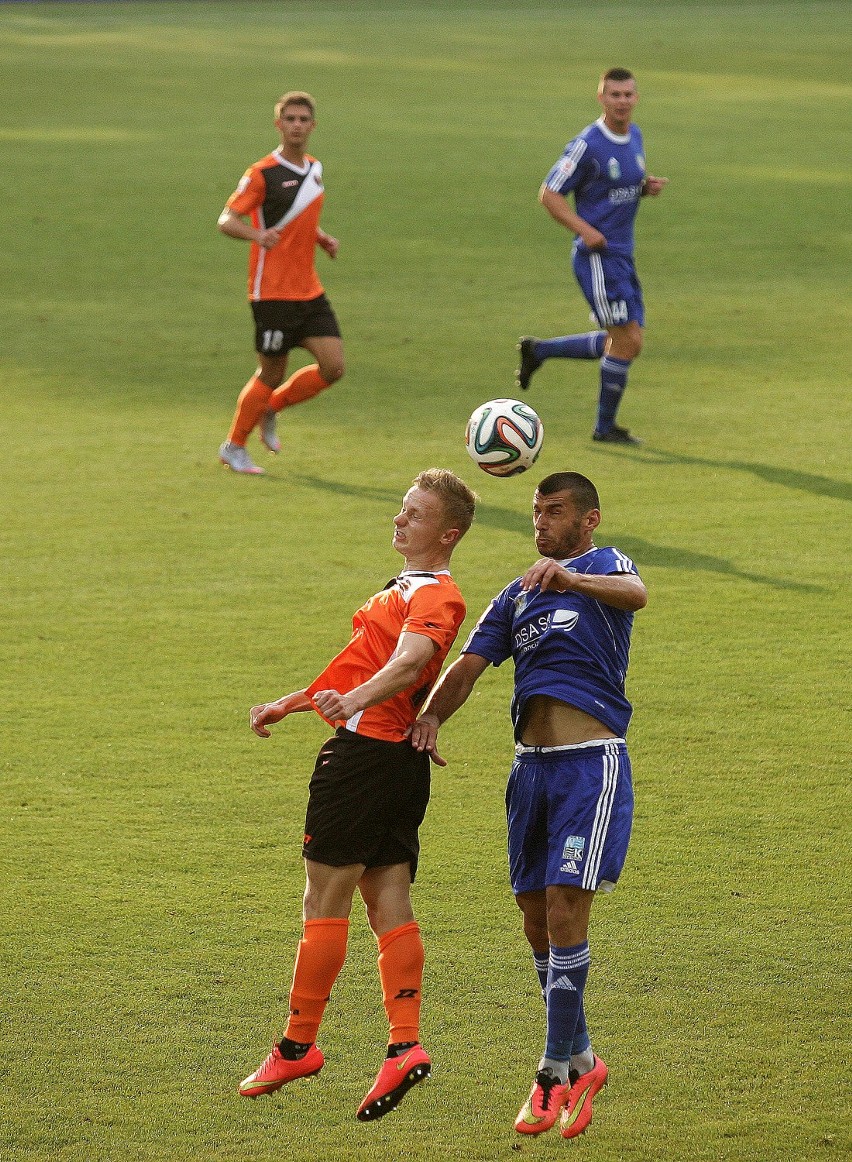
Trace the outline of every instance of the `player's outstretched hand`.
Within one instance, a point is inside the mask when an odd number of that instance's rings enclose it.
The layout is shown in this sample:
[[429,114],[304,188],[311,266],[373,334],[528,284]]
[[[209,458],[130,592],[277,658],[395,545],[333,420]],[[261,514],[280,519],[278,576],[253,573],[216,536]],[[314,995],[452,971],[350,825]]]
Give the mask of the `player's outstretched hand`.
[[269,703],[253,706],[250,711],[250,726],[253,732],[260,737],[266,738],[270,737],[270,731],[266,728],[268,724],[272,724],[281,720],[285,712],[279,710],[278,703]]
[[644,179],[644,191],[647,196],[658,196],[669,182],[668,178],[649,175]]
[[437,747],[437,736],[440,724],[434,716],[427,713],[417,719],[409,729],[408,733],[412,746],[419,752],[427,752],[431,760],[438,766],[443,767],[447,765],[447,761],[440,756]]
[[263,738],[270,737],[270,732],[266,727],[278,722],[291,713],[305,711],[313,708],[302,689],[269,703],[252,706],[250,713],[250,726],[253,732]]

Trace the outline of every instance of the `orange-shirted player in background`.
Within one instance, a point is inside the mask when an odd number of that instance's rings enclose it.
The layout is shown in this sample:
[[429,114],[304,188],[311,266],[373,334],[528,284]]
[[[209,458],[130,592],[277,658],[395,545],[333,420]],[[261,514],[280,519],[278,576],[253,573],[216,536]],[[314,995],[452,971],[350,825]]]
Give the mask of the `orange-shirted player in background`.
[[[237,472],[262,475],[263,469],[254,464],[244,446],[250,433],[260,423],[260,438],[269,450],[277,453],[281,448],[276,432],[276,415],[281,409],[307,400],[340,378],[344,373],[343,351],[338,323],[315,269],[315,249],[318,244],[332,259],[337,255],[339,242],[318,227],[324,193],[321,164],[305,150],[316,123],[314,99],[307,92],[286,92],[275,105],[275,124],[281,136],[281,146],[247,170],[217,222],[222,234],[250,242],[248,294],[255,323],[255,345],[260,364],[240,394],[231,429],[220,449],[220,461]],[[318,361],[295,372],[284,382],[289,351],[298,345],[307,350]]]
[[390,1032],[386,1060],[355,1116],[369,1122],[395,1109],[409,1089],[430,1074],[430,1058],[418,1041],[424,950],[409,895],[419,856],[418,830],[426,811],[430,787],[430,754],[415,750],[407,737],[465,618],[465,603],[448,570],[453,549],[472,523],[477,496],[449,470],[430,469],[417,475],[394,521],[393,546],[405,559],[402,572],[355,613],[351,641],[308,687],[251,709],[250,726],[257,735],[268,738],[270,725],[295,712],[314,710],[336,730],[320,750],[310,783],[303,850],[306,872],[302,937],[296,958],[286,1033],[259,1068],[242,1082],[238,1092],[249,1098],[272,1092],[291,1081],[318,1073],[325,1060],[315,1041],[325,1007],[346,955],[350,911],[356,888],[364,900],[368,921],[378,943],[378,969]]

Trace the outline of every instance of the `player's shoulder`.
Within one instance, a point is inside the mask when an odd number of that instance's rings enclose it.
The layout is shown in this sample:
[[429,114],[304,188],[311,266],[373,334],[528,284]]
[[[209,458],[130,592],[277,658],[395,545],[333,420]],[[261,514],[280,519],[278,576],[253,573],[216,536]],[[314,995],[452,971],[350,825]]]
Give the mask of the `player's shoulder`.
[[259,172],[268,169],[277,167],[281,165],[281,158],[275,152],[271,152],[250,165],[247,172]]
[[404,574],[399,578],[399,591],[402,598],[408,601],[416,595],[420,595],[441,600],[445,600],[457,595],[461,599],[461,591],[452,576],[447,572],[432,573],[428,572]]
[[567,156],[577,152],[585,150],[594,139],[595,124],[593,123],[585,127],[572,137],[564,147],[563,154]]
[[576,562],[579,571],[591,573],[609,574],[628,573],[638,575],[638,571],[632,559],[614,546],[605,546],[594,548]]

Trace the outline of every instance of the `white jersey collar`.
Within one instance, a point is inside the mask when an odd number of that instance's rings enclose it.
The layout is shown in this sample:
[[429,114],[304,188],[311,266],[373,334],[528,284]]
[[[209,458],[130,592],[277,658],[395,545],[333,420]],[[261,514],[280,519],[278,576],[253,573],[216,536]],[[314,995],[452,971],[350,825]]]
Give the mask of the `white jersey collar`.
[[596,120],[595,124],[606,137],[615,144],[628,144],[630,141],[630,133],[623,135],[616,134],[607,127],[603,116]]
[[598,547],[593,544],[586,550],[582,553],[576,556],[555,561],[561,567],[565,567],[591,552],[596,550]]
[[280,151],[280,149],[274,149],[273,154],[280,163],[286,166],[295,172],[304,175],[308,173],[313,163],[307,157],[302,168],[286,159]]

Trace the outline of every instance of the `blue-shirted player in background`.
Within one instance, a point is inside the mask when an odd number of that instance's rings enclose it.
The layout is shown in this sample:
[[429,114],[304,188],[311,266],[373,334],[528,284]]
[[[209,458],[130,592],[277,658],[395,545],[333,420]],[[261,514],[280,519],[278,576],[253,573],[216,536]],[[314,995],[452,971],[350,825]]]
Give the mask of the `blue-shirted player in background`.
[[533,506],[535,543],[541,558],[493,600],[470,635],[459,658],[446,670],[412,729],[412,744],[445,766],[435,744],[439,727],[465,702],[483,671],[512,657],[516,671],[511,711],[517,747],[506,793],[510,875],[546,1003],[546,1042],[531,1092],[514,1125],[521,1134],[540,1134],[559,1122],[562,1135],[568,1139],[583,1133],[592,1118],[592,1098],[607,1080],[607,1065],[592,1051],[582,1000],[590,962],[587,927],[596,890],[611,890],[623,868],[631,829],[633,802],[630,764],[624,739],[632,710],[624,692],[633,614],[646,605],[647,593],[632,561],[614,548],[596,548],[592,538],[601,518],[598,494],[590,481],[577,472],[550,474],[536,489]]
[[[555,220],[576,235],[572,253],[573,270],[601,330],[545,340],[528,337],[519,340],[520,365],[516,372],[518,386],[526,390],[533,372],[548,358],[600,359],[600,396],[594,440],[635,445],[642,442],[614,422],[632,362],[641,352],[644,322],[644,303],[634,264],[634,222],[641,196],[658,196],[669,179],[646,174],[642,134],[631,118],[639,97],[634,76],[627,69],[612,68],[602,76],[597,94],[604,114],[572,140],[546,178],[539,195],[542,205]],[[572,210],[566,197],[573,192],[576,210]]]

